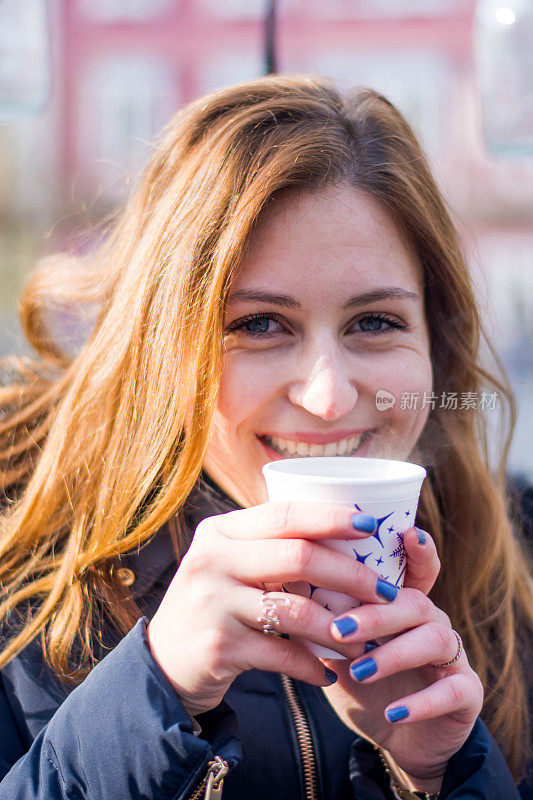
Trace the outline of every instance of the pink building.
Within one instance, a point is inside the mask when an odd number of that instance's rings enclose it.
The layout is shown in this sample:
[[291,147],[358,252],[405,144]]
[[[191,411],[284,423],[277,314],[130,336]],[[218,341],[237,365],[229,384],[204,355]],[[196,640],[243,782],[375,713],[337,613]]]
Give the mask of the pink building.
[[[214,89],[263,74],[264,0],[50,0],[54,86],[51,105],[38,120],[0,130],[0,217],[22,220],[23,228],[31,217],[36,250],[47,235],[50,249],[77,245],[72,232],[99,219],[120,202],[148,156],[153,137],[183,103]],[[344,86],[369,85],[385,93],[407,116],[422,139],[439,182],[464,231],[473,266],[483,268],[476,273],[480,295],[490,295],[496,313],[488,322],[503,351],[533,333],[533,163],[522,160],[498,162],[483,149],[472,56],[473,0],[278,0],[277,47],[278,71],[309,71],[327,74]],[[17,263],[10,253],[2,262],[2,241],[0,237],[0,272]]]
[[[263,16],[265,3],[259,0],[153,0],[149,3],[136,0],[57,0],[60,20],[61,66],[57,88],[63,99],[61,162],[65,189],[78,180],[90,190],[102,186],[102,197],[113,203],[124,168],[135,170],[147,152],[149,140],[176,109],[185,102],[212,89],[260,75],[263,71]],[[283,71],[317,71],[333,76],[346,85],[367,84],[382,90],[400,105],[419,129],[433,158],[446,166],[445,174],[472,143],[465,139],[464,121],[468,100],[464,88],[470,77],[472,0],[378,0],[370,4],[357,0],[294,0],[278,3],[278,70]]]
[[[519,162],[497,162],[486,154],[482,145],[472,61],[473,0],[321,0],[278,0],[277,45],[278,71],[314,71],[329,75],[344,85],[370,85],[384,92],[404,111],[423,140],[439,180],[453,208],[465,222],[466,235],[477,239],[477,247],[491,278],[498,282],[504,259],[507,291],[500,292],[500,302],[510,310],[525,297],[522,277],[531,273],[533,166]],[[60,193],[66,198],[74,185],[77,197],[85,197],[98,208],[113,207],[127,187],[128,174],[134,177],[148,155],[153,136],[183,103],[216,88],[263,74],[264,0],[56,0],[59,67],[56,91],[62,102],[57,142]],[[512,265],[506,255],[513,252]]]

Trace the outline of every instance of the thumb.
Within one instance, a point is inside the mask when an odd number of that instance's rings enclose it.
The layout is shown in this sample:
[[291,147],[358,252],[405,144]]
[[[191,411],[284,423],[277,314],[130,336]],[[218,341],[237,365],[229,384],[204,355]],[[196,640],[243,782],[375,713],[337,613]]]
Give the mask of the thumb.
[[404,581],[404,587],[417,589],[428,595],[435,582],[440,570],[440,562],[433,539],[427,532],[413,526],[404,533],[404,544],[407,555],[407,566]]

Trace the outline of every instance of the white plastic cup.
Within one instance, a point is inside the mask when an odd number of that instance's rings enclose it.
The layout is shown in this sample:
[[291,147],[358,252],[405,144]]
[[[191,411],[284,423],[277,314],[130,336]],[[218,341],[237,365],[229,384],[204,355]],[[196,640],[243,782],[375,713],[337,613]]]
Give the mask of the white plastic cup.
[[[301,500],[319,502],[332,502],[351,506],[353,511],[375,516],[379,524],[375,533],[362,539],[322,539],[320,544],[350,556],[355,560],[364,563],[389,582],[402,587],[406,565],[406,555],[403,543],[403,533],[414,525],[420,492],[427,471],[422,467],[412,463],[391,460],[359,457],[311,457],[285,459],[267,463],[262,468],[270,501]],[[347,595],[312,585],[304,581],[285,583],[283,588],[289,592],[309,597],[338,615],[360,605],[361,601]],[[337,652],[301,638],[301,643],[321,658],[344,658]]]

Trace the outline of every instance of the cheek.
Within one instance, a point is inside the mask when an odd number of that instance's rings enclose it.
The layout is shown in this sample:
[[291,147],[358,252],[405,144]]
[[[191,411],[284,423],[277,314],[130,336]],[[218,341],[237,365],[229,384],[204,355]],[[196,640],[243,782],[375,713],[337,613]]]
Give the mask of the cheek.
[[394,405],[386,411],[395,426],[410,430],[422,430],[430,410],[433,384],[432,366],[428,354],[415,354],[407,352],[402,354],[397,352],[388,362],[385,369],[380,369],[375,378],[375,387],[389,392],[394,398]]
[[438,400],[433,394],[433,376],[431,364],[428,357],[405,363],[399,361],[392,377],[393,385],[390,390],[397,400],[393,410],[393,416],[399,425],[414,432],[418,435],[422,431],[431,409],[432,399],[437,406]]
[[433,383],[432,367],[428,354],[415,354],[408,352],[402,353],[397,351],[389,355],[385,361],[379,363],[379,368],[374,371],[373,382],[377,388],[385,389],[394,395],[399,403],[402,395],[419,392],[422,397],[424,392],[431,394]]
[[430,362],[413,365],[406,364],[403,368],[400,363],[395,371],[396,392],[399,400],[402,394],[410,395],[412,393],[418,393],[422,398],[425,392],[428,396],[432,393],[433,380]]
[[279,380],[279,370],[273,365],[261,364],[245,358],[229,357],[223,371],[217,407],[219,415],[230,423],[237,424],[242,421],[262,407],[276,391]]

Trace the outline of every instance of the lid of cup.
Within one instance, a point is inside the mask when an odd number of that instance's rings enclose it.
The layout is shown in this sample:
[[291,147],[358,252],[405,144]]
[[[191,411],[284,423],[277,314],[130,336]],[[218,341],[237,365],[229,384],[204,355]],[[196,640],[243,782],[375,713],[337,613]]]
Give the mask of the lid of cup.
[[308,457],[283,459],[267,463],[263,466],[262,470],[266,477],[269,472],[282,475],[290,475],[296,479],[301,478],[308,482],[315,482],[326,483],[330,481],[336,484],[351,483],[355,480],[363,484],[367,483],[372,484],[378,481],[384,484],[396,484],[414,480],[422,480],[426,475],[426,471],[422,466],[409,462],[384,459],[350,456],[346,457],[336,456],[332,457]]

